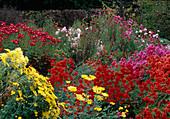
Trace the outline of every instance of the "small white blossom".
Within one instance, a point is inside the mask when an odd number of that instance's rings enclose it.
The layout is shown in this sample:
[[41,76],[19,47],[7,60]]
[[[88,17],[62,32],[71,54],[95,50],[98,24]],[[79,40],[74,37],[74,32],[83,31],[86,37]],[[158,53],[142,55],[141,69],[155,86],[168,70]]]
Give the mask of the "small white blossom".
[[149,33],[144,33],[144,35],[147,35]]
[[65,26],[61,31],[62,32],[67,32],[67,30]]
[[140,33],[142,33],[142,30],[139,30]]
[[144,27],[144,31],[147,31],[146,27],[145,29]]
[[164,47],[168,50],[170,50],[170,45],[166,45],[168,46]]
[[88,30],[88,26],[87,28],[84,29],[87,30]]
[[159,34],[155,34],[156,38],[158,38]]
[[56,31],[55,34],[56,35],[58,35],[60,31]]
[[135,31],[136,35],[138,32],[139,31]]
[[76,30],[78,35],[79,34],[81,33],[81,29],[77,28],[79,29]]

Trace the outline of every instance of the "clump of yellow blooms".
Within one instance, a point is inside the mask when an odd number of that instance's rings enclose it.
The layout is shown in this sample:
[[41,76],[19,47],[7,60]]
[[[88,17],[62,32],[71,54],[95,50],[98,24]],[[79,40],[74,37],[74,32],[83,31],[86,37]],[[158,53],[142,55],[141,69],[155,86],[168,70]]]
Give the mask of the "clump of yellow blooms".
[[78,91],[77,90],[77,87],[72,86],[68,86],[70,87],[67,87],[69,91],[74,92]]
[[81,75],[82,78],[86,80],[91,81],[95,79],[96,77],[91,75],[87,76],[89,75]]
[[[32,103],[34,102],[29,102],[28,97],[32,96],[36,99],[33,107],[37,107],[39,106],[38,103],[36,103],[39,98],[42,106],[44,103],[48,105],[44,111],[43,110],[42,115],[39,115],[38,111],[34,110],[35,117],[40,116],[38,117],[49,119],[47,118],[51,118],[55,119],[59,117],[60,110],[56,101],[57,98],[53,92],[54,89],[48,80],[48,77],[45,77],[37,73],[36,71],[37,70],[32,67],[25,68],[28,62],[29,61],[27,57],[24,57],[23,53],[21,50],[21,48],[17,48],[13,51],[8,50],[10,49],[6,49],[7,53],[4,53],[0,54],[0,60],[2,60],[4,67],[12,67],[11,70],[13,71],[9,71],[7,74],[7,76],[9,80],[10,86],[11,84],[9,91],[10,89],[10,97],[9,101],[13,96],[18,105],[19,104],[28,103]],[[22,117],[23,116],[19,116],[18,119],[21,119]],[[31,90],[32,94],[28,93],[29,90],[30,92]],[[0,71],[2,71],[2,70],[0,67]],[[2,74],[4,72],[1,72],[1,73]],[[23,84],[26,83],[25,85]],[[29,111],[31,110],[26,110]],[[15,73],[14,71],[15,69]]]
[[100,107],[94,107],[94,110],[101,111],[103,109]]
[[97,94],[101,94],[103,90],[104,92],[105,88],[96,86],[93,87],[93,92],[95,92]]

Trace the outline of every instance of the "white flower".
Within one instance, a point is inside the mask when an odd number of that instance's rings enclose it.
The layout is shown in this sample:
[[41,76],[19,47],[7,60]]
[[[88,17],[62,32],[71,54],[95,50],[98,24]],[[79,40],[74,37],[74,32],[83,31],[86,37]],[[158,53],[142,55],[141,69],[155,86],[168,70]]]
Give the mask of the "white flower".
[[62,32],[67,32],[67,30],[65,26],[61,31]]
[[98,49],[96,50],[103,51],[103,45],[99,45],[101,46],[96,48]]
[[142,42],[146,42],[143,40],[142,38]]
[[138,37],[141,37],[139,34]]
[[147,29],[145,27],[143,31],[147,31]]
[[144,33],[144,35],[147,35],[149,33]]
[[55,34],[56,35],[58,35],[60,31],[56,31]]
[[168,45],[164,48],[167,48],[167,50],[170,50],[170,45]]
[[160,32],[160,30],[157,30],[157,32]]
[[77,34],[77,37],[80,38],[80,34]]
[[81,33],[81,29],[78,28],[77,30],[77,34],[80,34]]
[[142,30],[139,30],[140,33],[142,33]]
[[138,32],[139,31],[135,31],[136,35]]

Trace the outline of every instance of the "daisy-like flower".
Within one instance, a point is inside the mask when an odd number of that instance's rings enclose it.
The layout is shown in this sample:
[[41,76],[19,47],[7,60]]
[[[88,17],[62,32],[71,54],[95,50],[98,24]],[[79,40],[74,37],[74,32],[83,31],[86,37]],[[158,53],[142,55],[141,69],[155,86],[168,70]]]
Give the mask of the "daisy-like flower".
[[92,78],[87,75],[81,75],[82,78],[88,80],[89,81],[94,80]]
[[120,106],[119,109],[120,110],[122,110],[124,108]]
[[110,96],[106,93],[103,93],[101,94],[105,97],[106,97]]
[[126,117],[125,111],[124,113],[123,111],[121,117]]
[[15,93],[12,89],[11,94],[12,95],[16,94]]
[[100,107],[94,107],[94,110],[101,111],[103,109]]
[[66,81],[67,84],[68,82],[68,84],[72,82],[70,81]]
[[101,87],[93,86],[93,92],[95,92],[97,94],[101,94],[103,90],[104,92],[105,88]]
[[67,87],[69,91],[74,92],[78,91],[77,90],[77,87],[72,86],[68,86],[70,87]]
[[110,102],[111,105],[115,105],[115,103],[114,102]]
[[85,98],[80,94],[76,94],[76,98],[81,101],[85,101]]

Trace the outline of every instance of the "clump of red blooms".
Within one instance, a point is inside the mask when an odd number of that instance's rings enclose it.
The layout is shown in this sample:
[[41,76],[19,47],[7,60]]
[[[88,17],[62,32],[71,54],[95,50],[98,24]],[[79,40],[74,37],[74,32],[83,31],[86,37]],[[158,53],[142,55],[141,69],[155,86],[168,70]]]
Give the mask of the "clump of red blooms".
[[[88,98],[93,100],[95,92],[94,94],[92,87],[94,86],[90,85],[94,82],[92,81],[85,80],[81,79],[78,79],[77,84],[79,85],[75,85],[75,80],[76,81],[72,76],[72,75],[77,76],[78,74],[78,72],[75,72],[73,75],[73,69],[75,69],[74,61],[70,58],[69,59],[65,59],[61,61],[60,61],[55,64],[55,60],[52,60],[51,65],[53,68],[48,70],[48,72],[51,72],[51,76],[48,81],[50,81],[53,87],[60,87],[60,90],[61,88],[63,92],[65,92],[68,99],[72,97],[66,92],[69,92],[67,88],[69,86],[73,86],[77,88],[76,94],[83,94],[83,93],[87,95],[92,95]],[[87,103],[88,102],[84,102],[84,107],[83,104],[80,108],[80,105],[81,101],[80,101],[77,99],[76,98],[75,104],[77,108],[77,112],[76,110],[75,115],[80,115],[79,112],[83,112],[85,107],[89,110],[91,106],[85,106]],[[60,115],[71,115],[71,113],[70,113],[63,108],[62,107]],[[76,107],[72,105],[71,105],[66,107],[68,108],[66,109],[72,109]],[[73,82],[71,84],[67,84],[64,82],[69,81]],[[70,102],[66,100],[65,103],[67,104]],[[87,90],[88,92],[88,93],[86,92]],[[77,96],[75,95],[74,95],[75,97]]]
[[[71,74],[72,73],[74,68],[75,68],[74,62],[70,57],[68,61],[68,59],[63,59],[65,60],[60,61],[55,64],[55,60],[54,58],[51,62],[51,66],[53,67],[52,69],[48,69],[48,72],[51,72],[51,78],[50,76],[49,80],[54,88],[56,86],[59,87],[59,86],[62,87],[64,83],[63,82],[63,81],[67,81],[68,80],[72,81],[74,80]],[[77,76],[78,74],[76,73],[73,75]],[[57,82],[57,85],[55,85],[55,82]],[[69,64],[70,66],[67,65]]]
[[[55,43],[56,46],[58,42],[62,42],[61,41],[56,39],[55,37],[51,36],[48,32],[44,32],[40,30],[34,30],[35,27],[28,27],[27,23],[19,23],[15,25],[14,24],[6,25],[6,23],[2,21],[0,21],[0,46],[2,45],[2,41],[5,40],[9,39],[10,37],[14,37],[14,35],[16,39],[14,39],[12,38],[11,42],[17,45],[21,42],[25,42],[23,41],[22,41],[25,37],[29,37],[29,41],[27,41],[31,46],[35,46],[36,44],[36,42],[40,41],[40,43],[36,45],[39,45],[39,47],[43,47],[44,45],[49,44]],[[3,50],[4,48],[5,47],[1,47],[0,50]]]
[[[94,93],[90,84],[97,86],[105,87],[106,91],[109,95],[108,99],[104,99],[104,102],[112,102],[117,103],[121,105],[124,104],[128,104],[131,108],[135,108],[139,111],[135,118],[140,119],[146,118],[155,119],[153,118],[159,119],[161,118],[168,119],[168,114],[170,111],[170,101],[168,100],[168,96],[170,93],[169,85],[170,80],[169,75],[170,77],[170,55],[168,51],[167,54],[161,55],[154,54],[150,54],[145,58],[145,62],[139,63],[137,67],[139,69],[134,68],[134,65],[130,62],[123,61],[119,63],[113,62],[112,66],[119,69],[118,71],[114,71],[110,69],[108,64],[106,65],[102,65],[100,59],[98,62],[88,61],[89,65],[94,64],[93,67],[96,69],[95,76],[97,78],[92,81],[83,81],[83,79],[79,79],[77,85],[72,84],[66,84],[66,86],[62,86],[63,82],[67,80],[76,81],[71,75],[73,71],[72,68],[68,69],[67,65],[69,64],[73,65],[74,61],[73,62],[71,58],[69,61],[66,59],[62,61],[56,63],[56,65],[54,64],[55,60],[52,64],[53,68],[50,70],[52,75],[49,80],[54,87],[54,82],[59,82],[58,86],[63,87],[63,91],[67,93],[67,87],[71,85],[77,87],[76,93],[81,94],[85,92],[82,90],[89,90],[88,95],[91,95],[90,99],[94,100]],[[66,107],[71,109],[75,106],[79,107],[81,102],[77,100],[74,106]],[[84,107],[77,110],[76,114],[83,111]],[[63,109],[63,114],[71,114]],[[67,94],[67,97],[70,98],[70,94]],[[143,107],[136,105],[144,105]],[[66,103],[70,103],[67,100]],[[84,106],[87,103],[85,102]]]

